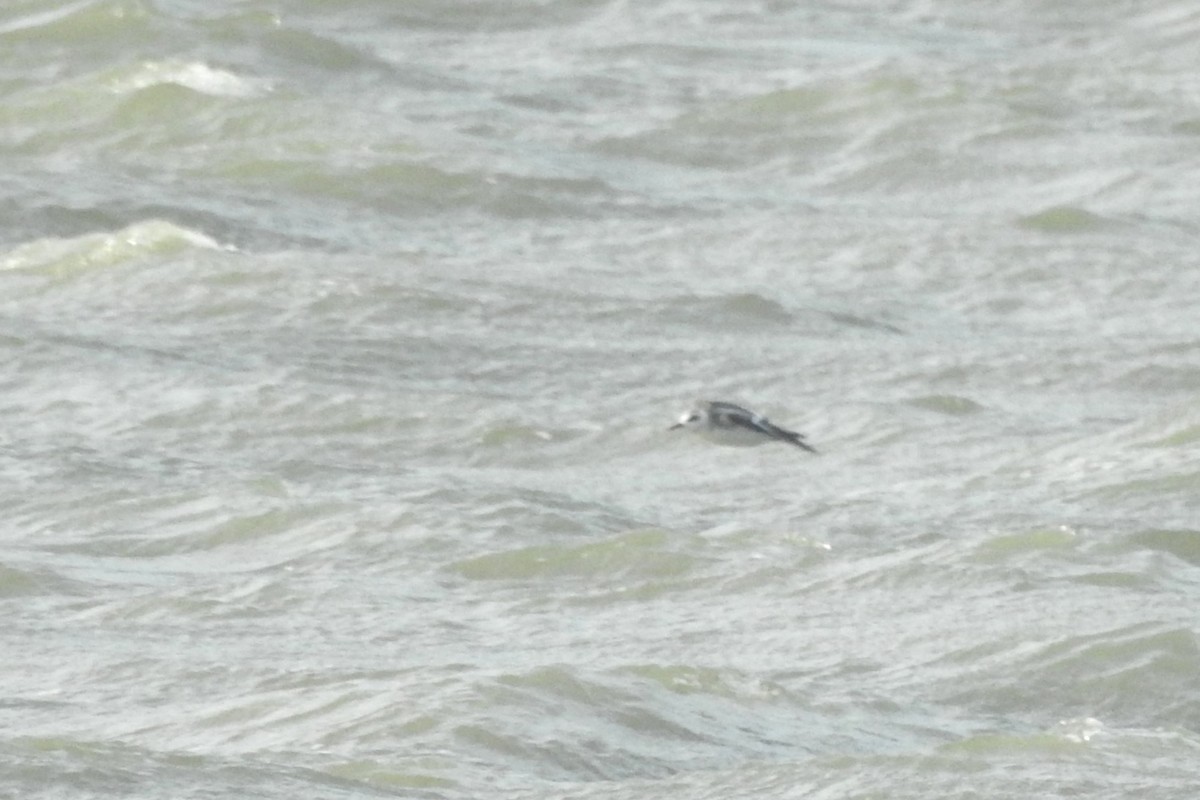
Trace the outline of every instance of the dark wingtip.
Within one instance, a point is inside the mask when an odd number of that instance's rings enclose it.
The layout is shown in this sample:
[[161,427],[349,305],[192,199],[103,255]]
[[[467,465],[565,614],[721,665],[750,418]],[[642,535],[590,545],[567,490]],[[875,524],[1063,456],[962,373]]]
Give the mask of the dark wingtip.
[[795,438],[789,439],[789,442],[815,455],[819,455],[819,451],[810,445],[803,441],[803,436],[796,433]]

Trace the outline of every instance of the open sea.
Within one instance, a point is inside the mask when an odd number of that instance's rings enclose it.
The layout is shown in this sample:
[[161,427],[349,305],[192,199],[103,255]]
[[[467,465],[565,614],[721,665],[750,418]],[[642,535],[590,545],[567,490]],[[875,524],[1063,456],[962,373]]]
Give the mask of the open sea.
[[[0,798],[558,800],[1028,800],[1038,798],[1193,800],[1200,796],[1200,7],[1192,0],[343,0],[4,0],[0,27]],[[808,436],[819,456],[782,445],[726,449],[668,428],[697,398],[741,402]]]

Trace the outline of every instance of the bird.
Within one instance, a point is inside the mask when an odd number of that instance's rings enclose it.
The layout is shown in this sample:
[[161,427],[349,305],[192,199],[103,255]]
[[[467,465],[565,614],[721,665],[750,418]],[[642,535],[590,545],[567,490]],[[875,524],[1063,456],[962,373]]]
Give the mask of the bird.
[[681,416],[676,424],[670,426],[670,430],[689,429],[715,443],[733,446],[754,446],[772,441],[778,441],[788,443],[814,454],[819,452],[805,441],[804,435],[777,426],[763,416],[736,404],[718,401],[701,401]]

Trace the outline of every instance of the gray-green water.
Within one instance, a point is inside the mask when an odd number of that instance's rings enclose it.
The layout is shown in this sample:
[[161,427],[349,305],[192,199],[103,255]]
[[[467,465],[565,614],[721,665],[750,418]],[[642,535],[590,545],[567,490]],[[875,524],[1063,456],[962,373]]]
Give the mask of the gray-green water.
[[[813,2],[554,0],[508,2],[10,0],[0,14],[0,797],[853,798],[1195,798],[1200,787],[1200,47],[1200,13],[1192,2]],[[742,401],[811,436],[820,457],[781,447],[721,449],[665,429],[696,396]]]

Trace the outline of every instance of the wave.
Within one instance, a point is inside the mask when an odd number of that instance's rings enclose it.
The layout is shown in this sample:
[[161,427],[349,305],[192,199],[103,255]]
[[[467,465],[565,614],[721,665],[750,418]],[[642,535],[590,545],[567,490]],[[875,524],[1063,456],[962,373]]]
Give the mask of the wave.
[[0,257],[0,272],[21,272],[42,274],[59,278],[149,258],[171,256],[193,249],[216,250],[232,250],[204,233],[163,220],[152,219],[135,223],[116,231],[91,233],[69,238],[49,237],[20,244]]

